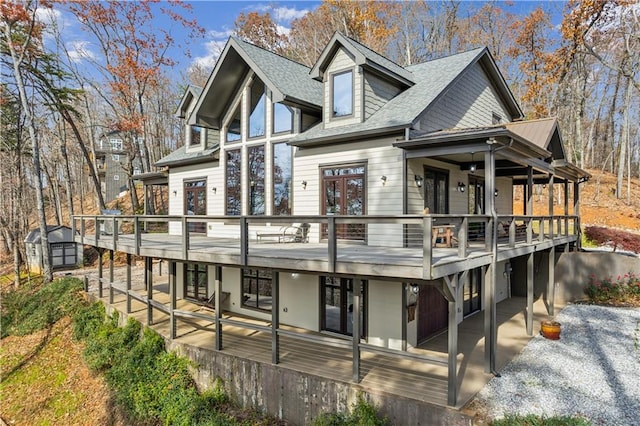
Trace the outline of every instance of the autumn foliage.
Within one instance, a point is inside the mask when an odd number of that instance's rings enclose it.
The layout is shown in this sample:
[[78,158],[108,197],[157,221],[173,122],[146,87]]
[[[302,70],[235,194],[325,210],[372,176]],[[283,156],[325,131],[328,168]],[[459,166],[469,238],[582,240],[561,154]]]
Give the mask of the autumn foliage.
[[589,240],[601,245],[609,245],[613,246],[613,251],[620,249],[630,251],[636,253],[640,253],[640,235],[618,230],[596,226],[588,226],[585,230],[585,235]]

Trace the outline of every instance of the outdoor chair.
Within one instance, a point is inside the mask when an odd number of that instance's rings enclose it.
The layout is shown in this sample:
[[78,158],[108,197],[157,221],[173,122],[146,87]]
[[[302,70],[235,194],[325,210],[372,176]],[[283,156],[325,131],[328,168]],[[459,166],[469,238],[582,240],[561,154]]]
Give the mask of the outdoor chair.
[[278,243],[291,242],[300,242],[304,243],[308,242],[308,234],[310,226],[308,223],[293,223],[295,224],[280,227],[278,231],[272,232],[274,231],[257,232],[256,237],[259,242],[265,238],[270,239],[277,239]]

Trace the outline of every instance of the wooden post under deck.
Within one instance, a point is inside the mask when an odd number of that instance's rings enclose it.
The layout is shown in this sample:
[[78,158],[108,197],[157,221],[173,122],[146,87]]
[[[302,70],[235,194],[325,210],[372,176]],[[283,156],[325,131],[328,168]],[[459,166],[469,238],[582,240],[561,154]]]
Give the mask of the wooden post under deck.
[[547,295],[548,311],[548,315],[554,316],[555,287],[555,246],[551,246],[548,256],[548,280]]
[[272,326],[271,334],[272,338],[272,364],[279,364],[279,337],[278,333],[279,325],[279,271],[272,271],[272,322],[271,326]]
[[177,262],[171,261],[169,263],[169,281],[170,303],[170,316],[169,320],[170,328],[170,339],[175,339],[177,332],[176,321],[174,313],[177,304],[176,263]]
[[222,350],[222,328],[220,320],[222,317],[221,305],[222,291],[222,267],[218,265],[214,265],[214,269],[215,297],[214,306],[215,312],[215,349],[219,351]]
[[114,252],[113,250],[109,250],[109,304],[113,304],[114,302],[114,293],[113,289],[114,275]]
[[102,283],[103,277],[103,250],[98,248],[99,257],[98,258],[98,297],[101,299],[103,296],[103,281]]
[[131,278],[132,256],[129,252],[126,255],[126,313],[129,314],[131,313],[131,294],[130,296],[131,288]]
[[448,305],[448,397],[447,401],[449,406],[455,406],[457,402],[457,393],[458,389],[457,380],[457,365],[458,343],[458,325],[457,316],[460,300],[460,291],[461,285],[458,274],[454,274],[451,278],[445,277],[453,289],[454,300],[449,300]]
[[495,153],[492,149],[485,152],[484,156],[485,170],[485,192],[484,196],[486,213],[492,216],[486,229],[485,233],[486,249],[492,251],[492,263],[488,265],[484,275],[485,279],[483,284],[484,292],[484,321],[485,343],[485,372],[490,373],[495,372],[497,340],[497,331],[496,300],[495,296],[497,268],[497,215],[495,207],[495,180],[496,176],[495,163]]
[[353,366],[353,383],[359,383],[360,379],[360,346],[359,348],[360,340],[360,299],[362,288],[362,279],[354,279],[353,300],[353,308],[352,317],[353,321],[352,330],[353,344],[352,348],[353,356],[352,362]]
[[576,229],[574,231],[577,236],[577,239],[575,247],[575,251],[579,251],[581,248],[581,233],[580,215],[579,210],[580,212],[579,199],[579,182],[575,181],[574,184],[574,208],[573,215],[577,217],[575,224]]
[[527,335],[532,336],[533,334],[533,312],[534,274],[534,253],[530,253],[527,258],[527,304],[526,329]]
[[147,294],[147,325],[153,325],[153,308],[151,302],[153,298],[153,276],[152,263],[153,259],[149,257],[145,257],[145,263]]

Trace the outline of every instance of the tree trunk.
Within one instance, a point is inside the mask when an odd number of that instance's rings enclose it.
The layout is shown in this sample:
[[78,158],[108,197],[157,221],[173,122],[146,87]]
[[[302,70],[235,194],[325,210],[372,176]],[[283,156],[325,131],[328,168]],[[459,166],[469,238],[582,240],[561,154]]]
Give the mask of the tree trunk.
[[[39,229],[41,234],[41,242],[43,257],[43,274],[44,282],[49,284],[53,279],[53,275],[50,262],[50,258],[45,254],[49,253],[45,207],[44,206],[43,185],[41,173],[40,154],[40,145],[36,133],[35,125],[33,121],[32,111],[29,105],[25,87],[22,76],[21,65],[25,57],[17,54],[12,35],[10,26],[5,25],[4,29],[6,45],[11,57],[13,65],[13,71],[17,86],[21,103],[25,114],[25,126],[28,130],[33,150],[32,154],[33,176],[35,187]],[[24,43],[23,48],[31,42],[29,37]]]
[[623,106],[623,110],[625,113],[620,130],[619,145],[619,150],[616,185],[616,197],[620,200],[622,197],[622,189],[624,177],[624,173],[627,163],[626,159],[628,140],[627,136],[628,114],[628,110],[632,86],[628,81]]

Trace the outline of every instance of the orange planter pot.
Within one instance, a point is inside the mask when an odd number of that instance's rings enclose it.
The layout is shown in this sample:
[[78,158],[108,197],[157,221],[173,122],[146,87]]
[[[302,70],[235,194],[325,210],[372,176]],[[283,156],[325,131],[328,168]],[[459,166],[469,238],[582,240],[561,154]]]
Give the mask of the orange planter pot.
[[540,333],[547,339],[556,340],[560,339],[561,324],[555,321],[543,321],[541,324],[541,329]]

